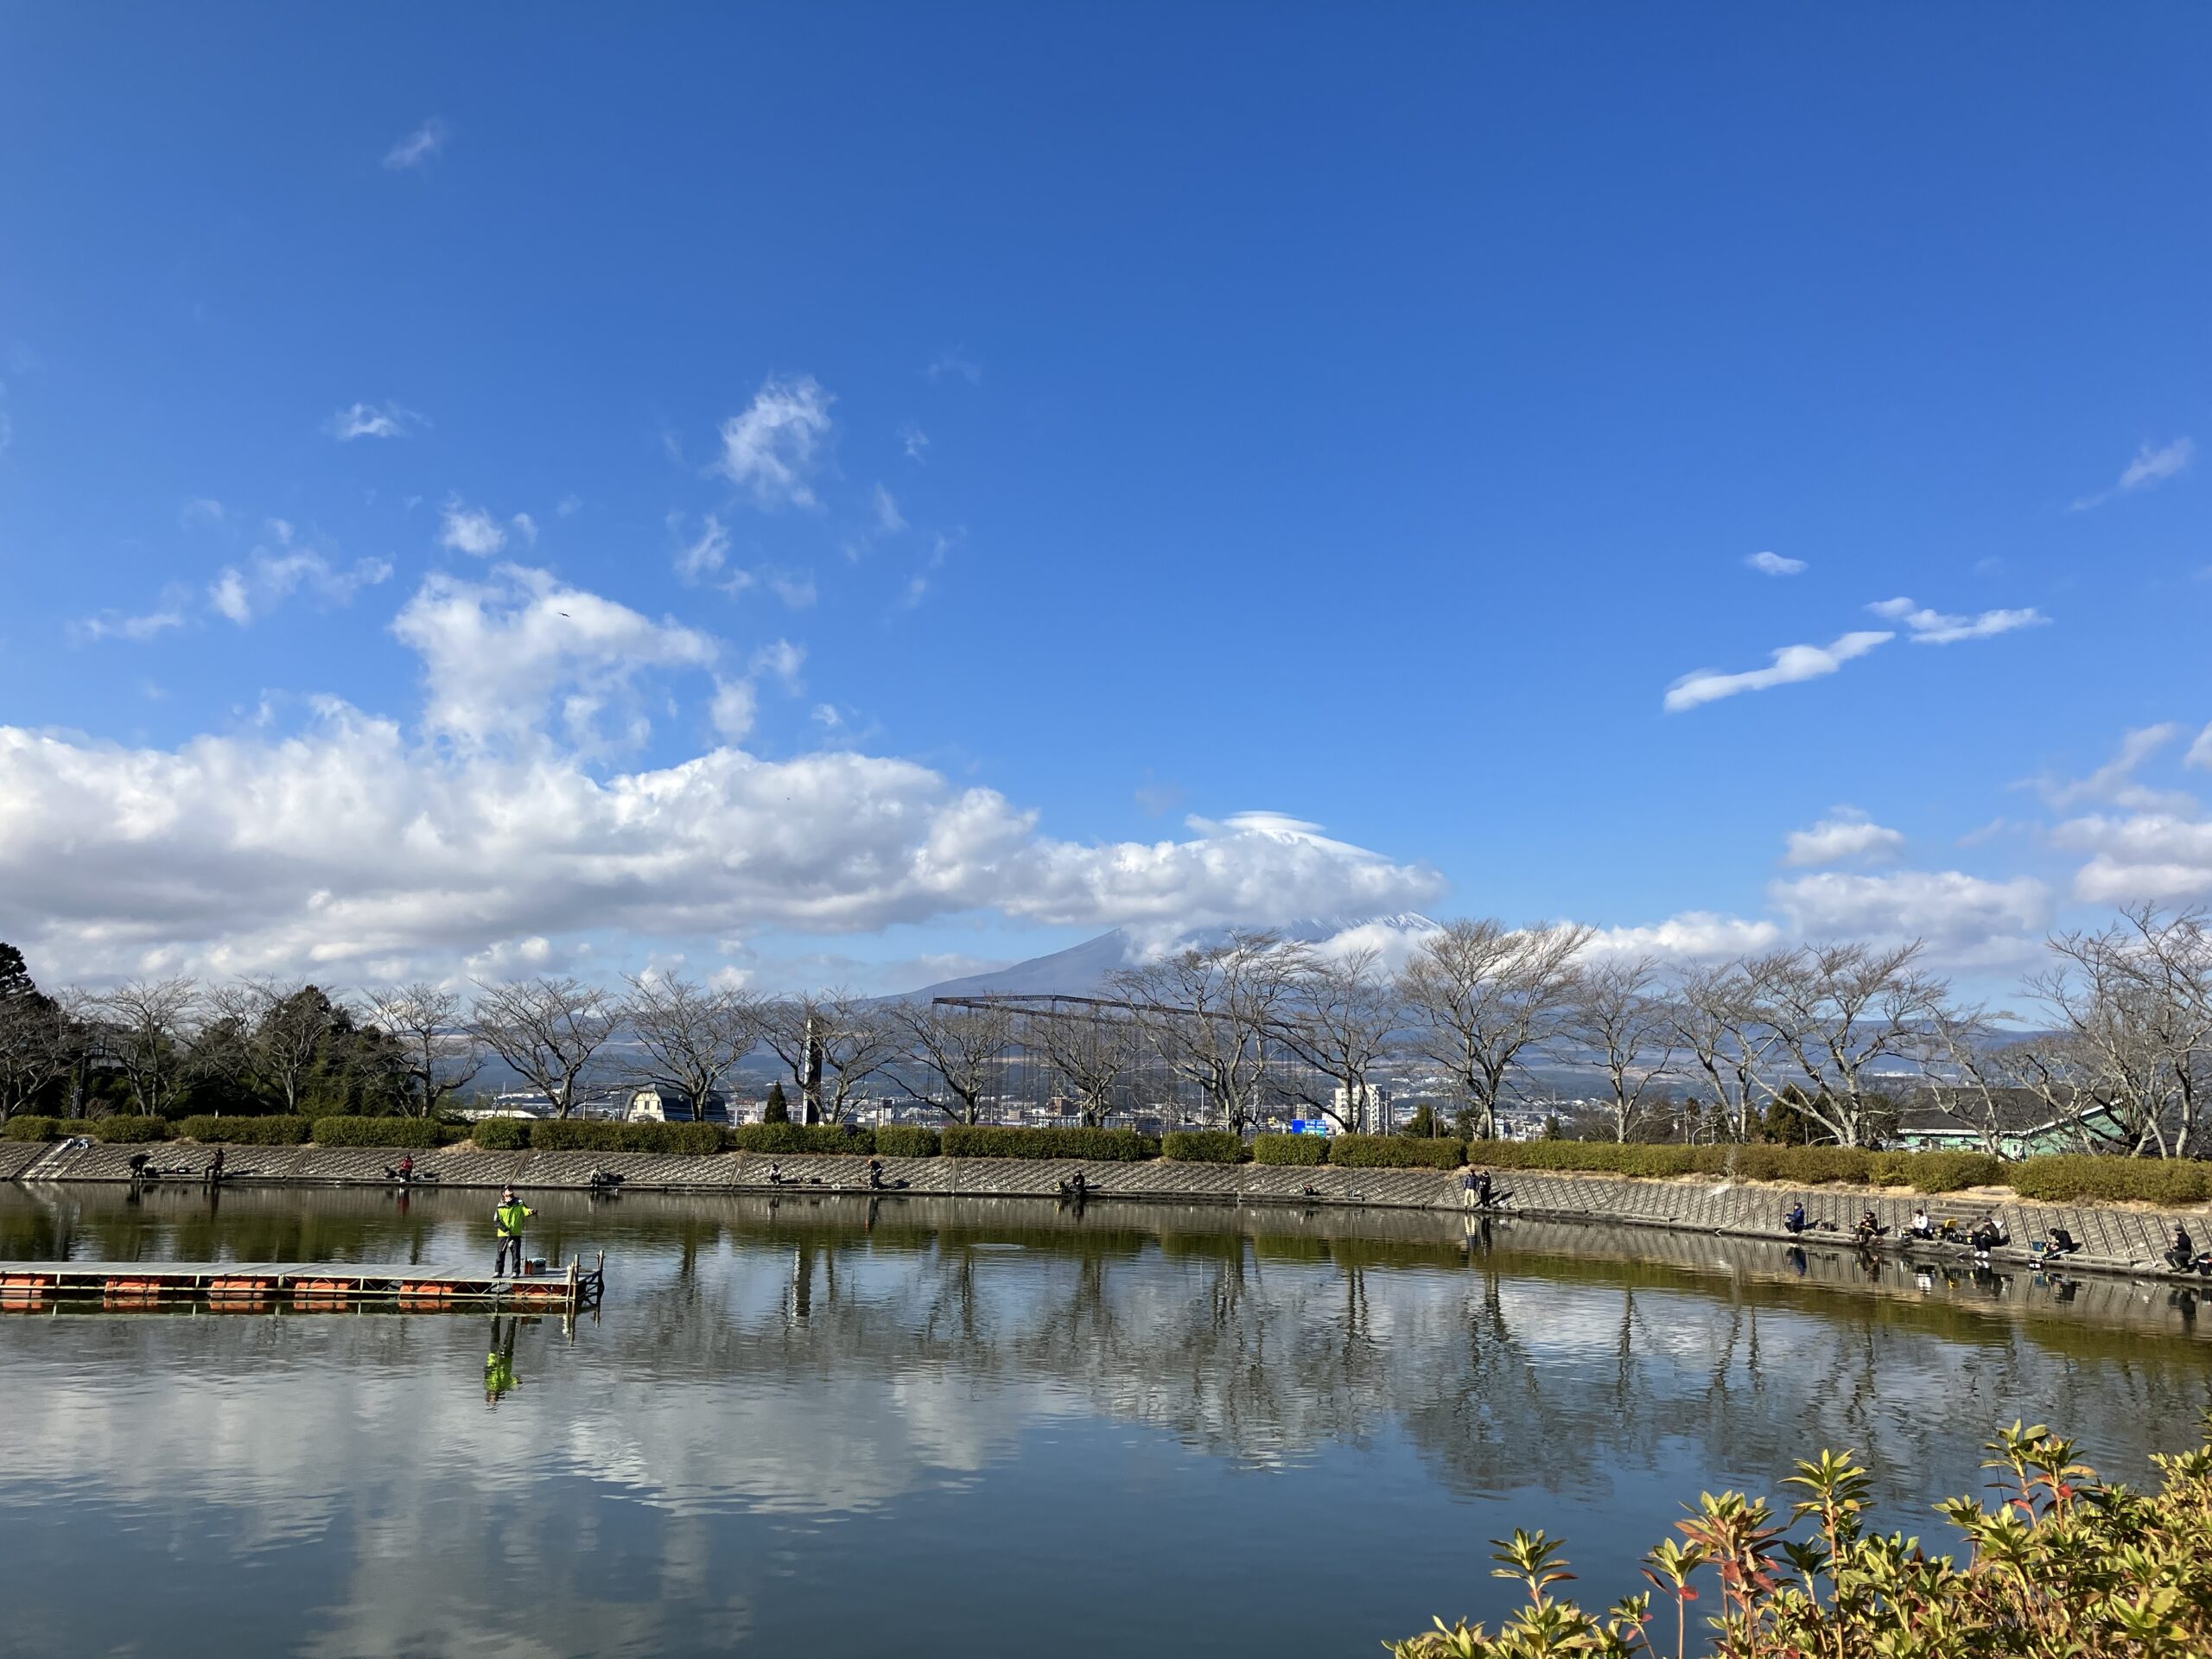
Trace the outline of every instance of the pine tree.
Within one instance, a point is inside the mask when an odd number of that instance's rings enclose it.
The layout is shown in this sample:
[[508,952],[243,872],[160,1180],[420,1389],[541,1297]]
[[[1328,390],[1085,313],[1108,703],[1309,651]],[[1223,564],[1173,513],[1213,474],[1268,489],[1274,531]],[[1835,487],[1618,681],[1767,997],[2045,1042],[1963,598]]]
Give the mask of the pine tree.
[[780,1080],[772,1083],[765,1103],[762,1118],[763,1123],[790,1123],[791,1118],[787,1099]]

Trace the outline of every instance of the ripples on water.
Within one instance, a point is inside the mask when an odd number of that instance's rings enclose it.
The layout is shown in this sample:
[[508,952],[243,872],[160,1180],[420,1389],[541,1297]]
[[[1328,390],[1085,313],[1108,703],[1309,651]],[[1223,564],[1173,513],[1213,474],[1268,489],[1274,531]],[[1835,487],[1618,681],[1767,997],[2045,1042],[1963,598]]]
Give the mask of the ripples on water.
[[[1980,1485],[1980,1443],[2016,1415],[2074,1429],[2107,1473],[2141,1478],[2148,1451],[2186,1440],[2212,1395],[2193,1299],[2162,1286],[1867,1270],[1848,1254],[1511,1223],[1471,1238],[1457,1217],[904,1200],[628,1198],[542,1197],[533,1253],[608,1252],[607,1307],[578,1321],[448,1315],[61,1314],[0,1321],[0,1548],[11,1590],[0,1653],[674,1654],[746,1646],[767,1654],[1364,1653],[1437,1612],[1496,1618],[1511,1592],[1488,1577],[1487,1539],[1518,1523],[1565,1532],[1584,1590],[1604,1599],[1635,1587],[1634,1562],[1700,1486],[1766,1491],[1820,1444],[1855,1446],[1872,1457],[1887,1522],[1942,1535],[1927,1502]],[[0,1188],[0,1258],[339,1260],[490,1265],[488,1195],[156,1192]],[[513,1388],[486,1401],[486,1351],[512,1350]]]

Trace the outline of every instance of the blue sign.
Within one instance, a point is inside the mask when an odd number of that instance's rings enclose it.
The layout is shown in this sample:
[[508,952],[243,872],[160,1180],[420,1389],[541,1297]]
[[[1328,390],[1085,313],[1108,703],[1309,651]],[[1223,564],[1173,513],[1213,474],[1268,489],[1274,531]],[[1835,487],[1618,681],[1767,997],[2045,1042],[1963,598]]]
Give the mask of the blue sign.
[[1289,1133],[1295,1134],[1326,1135],[1328,1131],[1326,1120],[1292,1120],[1289,1125]]

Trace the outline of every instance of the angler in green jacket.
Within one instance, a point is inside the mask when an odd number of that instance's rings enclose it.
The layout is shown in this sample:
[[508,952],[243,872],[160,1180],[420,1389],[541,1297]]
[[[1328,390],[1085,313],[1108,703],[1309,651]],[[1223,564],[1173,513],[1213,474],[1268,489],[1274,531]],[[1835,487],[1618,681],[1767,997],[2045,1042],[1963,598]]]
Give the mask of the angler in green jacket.
[[494,1211],[496,1242],[495,1277],[508,1277],[508,1261],[512,1253],[513,1274],[519,1277],[524,1268],[523,1230],[524,1221],[536,1212],[518,1201],[512,1186],[505,1188]]

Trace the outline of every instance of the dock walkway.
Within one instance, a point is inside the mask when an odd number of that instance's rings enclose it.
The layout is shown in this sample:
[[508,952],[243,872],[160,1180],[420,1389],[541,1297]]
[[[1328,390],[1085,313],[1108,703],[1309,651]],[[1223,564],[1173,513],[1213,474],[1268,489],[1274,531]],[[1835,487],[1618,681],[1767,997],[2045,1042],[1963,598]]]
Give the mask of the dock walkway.
[[598,1300],[604,1287],[604,1256],[592,1268],[574,1259],[562,1272],[508,1278],[428,1265],[338,1262],[0,1262],[0,1312],[42,1312],[60,1302],[97,1299],[104,1307],[141,1307],[181,1301],[204,1301],[219,1307],[266,1311],[278,1305],[334,1311],[359,1305],[391,1305],[404,1311],[437,1311],[464,1306],[571,1310]]

